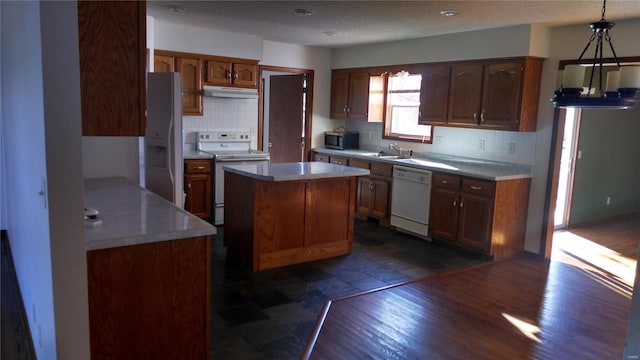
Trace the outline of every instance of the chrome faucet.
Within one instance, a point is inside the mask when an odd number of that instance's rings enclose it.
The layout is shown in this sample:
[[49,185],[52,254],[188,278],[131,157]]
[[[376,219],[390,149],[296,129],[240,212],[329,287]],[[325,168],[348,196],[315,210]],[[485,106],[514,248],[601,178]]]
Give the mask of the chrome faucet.
[[393,143],[395,144],[389,144],[388,148],[391,149],[393,149],[397,151],[399,155],[403,155],[402,154],[403,149],[399,147],[397,143]]

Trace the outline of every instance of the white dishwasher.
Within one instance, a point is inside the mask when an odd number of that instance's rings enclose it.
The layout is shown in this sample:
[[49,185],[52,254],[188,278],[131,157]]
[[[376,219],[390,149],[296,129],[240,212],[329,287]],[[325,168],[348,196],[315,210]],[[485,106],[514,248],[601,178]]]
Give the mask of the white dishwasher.
[[424,238],[428,236],[428,226],[431,184],[432,175],[431,171],[395,165],[393,169],[392,194],[390,224],[399,229],[404,230]]

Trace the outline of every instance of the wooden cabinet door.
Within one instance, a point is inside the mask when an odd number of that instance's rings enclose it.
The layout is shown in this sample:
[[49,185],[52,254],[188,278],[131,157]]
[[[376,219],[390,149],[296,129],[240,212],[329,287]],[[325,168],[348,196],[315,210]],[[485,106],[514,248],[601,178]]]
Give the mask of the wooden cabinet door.
[[232,74],[232,65],[230,62],[222,61],[211,60],[207,60],[206,65],[206,76],[205,81],[208,85],[227,86],[231,84]]
[[257,80],[258,74],[257,65],[253,64],[233,63],[233,84],[239,87],[253,88],[257,88]]
[[449,93],[451,78],[451,66],[425,66],[422,71],[422,75],[420,95],[420,109],[418,122],[421,124],[433,125],[446,124],[448,115],[449,99]]
[[347,112],[349,97],[349,73],[345,72],[332,72],[331,91],[331,96],[330,115],[332,119],[347,119]]
[[183,115],[203,115],[202,94],[202,67],[200,59],[190,58],[177,58],[176,67],[181,74],[182,82],[182,99]]
[[503,62],[490,64],[485,67],[480,126],[508,130],[516,129],[520,112],[520,101],[522,82],[523,63],[521,61]]
[[453,66],[452,70],[448,120],[448,124],[469,125],[477,125],[480,118],[480,114],[482,94],[483,64],[461,64]]
[[319,162],[324,162],[328,163],[329,161],[329,156],[327,155],[321,154],[314,152],[312,154],[312,161]]
[[154,72],[174,72],[175,70],[175,61],[174,57],[170,56],[158,55],[154,55]]
[[185,191],[186,195],[185,202],[185,210],[186,210],[199,217],[205,219],[210,219],[212,211],[211,191],[212,192],[211,174],[188,174],[184,176]]
[[349,90],[348,111],[347,118],[357,120],[367,120],[368,116],[369,92],[369,72],[352,72],[349,77]]
[[462,192],[460,208],[459,244],[488,253],[490,249],[490,243],[492,228],[492,206],[493,202],[492,198]]
[[340,241],[345,241],[351,238],[353,234],[353,203],[352,190],[356,183],[355,178],[350,177],[348,178],[335,178],[324,181],[312,181],[306,182],[305,232],[305,247]]
[[330,156],[329,158],[329,162],[334,164],[348,166],[348,158],[339,156]]
[[364,216],[368,216],[371,212],[371,205],[373,202],[374,195],[373,191],[371,177],[363,176],[358,178],[357,183],[358,185],[357,189],[356,202],[356,212],[360,215]]
[[82,123],[83,136],[144,136],[146,89],[146,3],[142,1],[78,1],[78,22]]
[[459,191],[443,188],[433,187],[431,191],[430,211],[429,222],[429,236],[454,242],[457,240],[458,230],[459,206],[458,208],[459,196]]
[[380,179],[372,178],[371,181],[373,188],[373,198],[371,199],[370,210],[370,214],[375,217],[382,219],[387,219],[389,216],[389,206],[390,184],[388,181]]

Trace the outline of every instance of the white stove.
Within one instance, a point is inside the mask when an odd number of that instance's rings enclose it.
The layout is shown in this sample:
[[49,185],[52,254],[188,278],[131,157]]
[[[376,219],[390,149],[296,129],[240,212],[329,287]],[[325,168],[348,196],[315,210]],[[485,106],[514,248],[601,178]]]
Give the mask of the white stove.
[[270,159],[268,152],[264,152],[251,149],[251,140],[249,132],[206,132],[197,132],[197,150],[212,154],[215,163],[213,180],[214,208],[214,225],[222,225],[224,222],[224,171],[222,167],[226,165],[253,164],[268,164]]

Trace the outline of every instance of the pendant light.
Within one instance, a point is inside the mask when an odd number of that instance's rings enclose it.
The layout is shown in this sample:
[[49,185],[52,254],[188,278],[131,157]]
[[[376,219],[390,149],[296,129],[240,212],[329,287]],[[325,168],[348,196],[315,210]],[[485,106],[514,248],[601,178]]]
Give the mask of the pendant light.
[[[634,108],[639,101],[640,87],[640,66],[625,66],[621,67],[611,41],[609,30],[616,24],[605,20],[606,0],[603,0],[602,15],[600,21],[589,24],[593,33],[578,59],[578,64],[594,40],[596,44],[593,61],[590,66],[591,70],[589,85],[586,90],[586,94],[582,94],[584,90],[583,85],[586,66],[578,65],[568,65],[564,67],[563,82],[559,89],[554,92],[554,96],[551,100],[554,107],[569,108],[623,109]],[[605,88],[603,80],[603,46],[608,43],[617,67],[616,71],[608,71]],[[598,67],[598,92],[594,94],[594,76],[596,71]]]

